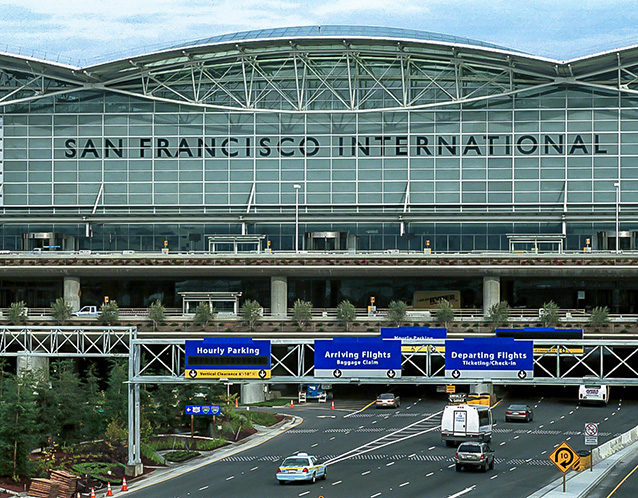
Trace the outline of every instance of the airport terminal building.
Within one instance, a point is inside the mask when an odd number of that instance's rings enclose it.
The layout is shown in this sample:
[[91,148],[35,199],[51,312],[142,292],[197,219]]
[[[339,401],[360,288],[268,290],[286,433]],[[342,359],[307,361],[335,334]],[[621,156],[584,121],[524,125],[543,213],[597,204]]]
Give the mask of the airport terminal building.
[[[218,252],[220,248],[242,251],[345,252],[479,253],[547,250],[557,254],[586,249],[596,252],[637,249],[638,223],[638,46],[560,62],[477,41],[425,32],[374,27],[318,26],[253,31],[224,35],[92,65],[72,65],[0,52],[0,250],[9,251],[104,252]],[[345,296],[364,306],[372,284],[388,289],[385,296],[402,299],[424,286],[463,290],[469,306],[481,306],[481,275],[429,276],[415,274],[404,281],[382,276],[373,282],[347,282],[334,272],[287,289],[289,299],[321,295],[318,305],[331,306]],[[131,292],[133,285],[113,291],[123,304],[142,306],[153,296],[177,301],[177,290],[253,290],[265,300],[271,286],[268,277],[216,275],[194,274],[157,280],[144,277],[144,291]],[[515,278],[503,297],[517,301],[516,286],[523,285],[531,297],[539,288],[569,289],[600,288],[590,306],[615,302],[617,310],[638,311],[638,285],[624,273],[622,281],[555,280],[522,284]],[[0,287],[0,306],[5,307],[25,289],[35,305],[45,305],[62,287],[62,275],[23,278],[4,271]],[[87,297],[104,295],[106,276],[87,281]],[[529,304],[519,291],[520,305]]]

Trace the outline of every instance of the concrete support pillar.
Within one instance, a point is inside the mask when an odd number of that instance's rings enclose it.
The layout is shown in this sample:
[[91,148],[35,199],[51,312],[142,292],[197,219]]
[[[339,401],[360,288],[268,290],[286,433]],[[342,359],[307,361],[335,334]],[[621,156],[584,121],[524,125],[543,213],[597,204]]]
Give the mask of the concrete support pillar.
[[34,373],[41,372],[43,378],[48,378],[49,366],[49,357],[28,355],[25,351],[24,355],[17,356],[17,375],[20,376],[26,371],[30,371]]
[[287,277],[283,276],[273,276],[271,279],[271,316],[281,318],[285,318],[287,315],[287,296],[288,294]]
[[251,404],[266,401],[266,389],[267,384],[261,383],[251,383],[249,384],[242,384],[240,392],[240,399],[242,404]]
[[64,277],[64,299],[66,303],[72,307],[73,311],[76,311],[80,309],[80,279],[77,277]]
[[496,276],[484,276],[483,279],[483,313],[487,314],[488,310],[494,305],[500,303],[500,277]]

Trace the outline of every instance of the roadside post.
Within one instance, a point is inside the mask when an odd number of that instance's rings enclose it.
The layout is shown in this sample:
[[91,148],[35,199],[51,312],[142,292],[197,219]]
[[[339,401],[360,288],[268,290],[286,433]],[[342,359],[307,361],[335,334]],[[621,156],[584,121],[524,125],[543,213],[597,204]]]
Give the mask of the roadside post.
[[598,423],[586,423],[584,428],[585,444],[587,446],[589,446],[590,454],[590,471],[593,472],[593,452],[594,446],[598,445]]
[[191,440],[194,439],[194,415],[213,415],[213,423],[215,423],[215,415],[219,415],[221,412],[221,407],[218,405],[185,405],[185,414],[190,415],[191,423]]
[[563,442],[547,457],[554,463],[563,474],[563,492],[566,492],[566,472],[579,463],[580,458],[574,450],[569,446],[567,442]]

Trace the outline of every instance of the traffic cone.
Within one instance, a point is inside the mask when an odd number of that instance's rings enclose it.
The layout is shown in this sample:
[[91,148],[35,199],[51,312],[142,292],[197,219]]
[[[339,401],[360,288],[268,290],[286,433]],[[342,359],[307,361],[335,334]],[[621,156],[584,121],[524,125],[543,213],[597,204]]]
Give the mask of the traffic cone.
[[127,478],[123,477],[122,487],[121,490],[122,492],[127,491],[128,491],[127,482],[126,484],[126,479]]
[[79,492],[77,492],[77,498],[81,498],[81,493]]
[[333,409],[335,409],[334,399],[331,404],[331,409],[335,410]]
[[109,497],[114,496],[112,490],[110,483],[107,483],[107,492],[105,496]]
[[238,398],[235,398],[235,408],[238,408]]
[[96,498],[96,497],[95,493],[94,488],[91,488],[90,498]]
[[292,398],[290,401],[290,408],[294,408],[294,404]]

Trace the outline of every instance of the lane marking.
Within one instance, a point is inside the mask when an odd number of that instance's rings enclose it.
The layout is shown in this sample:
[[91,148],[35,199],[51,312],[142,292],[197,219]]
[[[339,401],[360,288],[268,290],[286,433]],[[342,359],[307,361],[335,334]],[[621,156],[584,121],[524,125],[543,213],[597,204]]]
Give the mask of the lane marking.
[[547,453],[547,450],[546,450],[542,452],[541,451],[541,455],[543,455]]
[[337,437],[334,436],[329,439],[332,440],[333,440]]
[[430,477],[430,476],[434,475],[434,472],[431,472],[427,474],[426,477]]
[[338,480],[340,481],[336,481],[332,483],[332,486],[338,485],[338,484],[342,483],[342,480]]
[[475,487],[476,489],[476,485],[472,485],[471,487],[466,488],[463,490],[452,495],[450,495],[446,498],[456,498],[474,490]]
[[518,467],[513,467],[509,469],[510,472],[516,469]]
[[435,446],[432,446],[428,448],[428,450],[432,450],[436,448]]
[[375,498],[381,495],[382,493],[380,492],[375,494],[374,494],[369,497],[371,498]]
[[502,399],[498,401],[495,404],[490,407],[492,409],[496,407],[502,400]]
[[199,488],[199,491],[201,491],[205,490],[209,488],[208,484],[207,486],[205,486],[201,488]]
[[490,476],[490,480],[492,480],[499,477],[497,476],[499,475],[495,475],[491,477]]
[[574,410],[573,410],[569,412],[570,415],[573,414]]
[[254,467],[249,470],[252,471],[259,469],[258,468],[260,467],[256,466],[258,467]]
[[310,446],[313,448],[315,447],[318,446],[319,443],[316,443]]
[[408,482],[405,482],[399,485],[399,487],[403,487],[410,484],[409,480]]
[[455,464],[452,464],[447,467],[450,468],[451,468],[455,466]]
[[610,498],[633,473],[638,469],[638,465],[636,465],[621,481],[610,493],[606,498]]
[[228,481],[232,479],[234,479],[235,476],[231,476],[225,479]]
[[416,453],[412,453],[414,454],[408,455],[408,458],[411,458],[416,456]]
[[342,418],[347,418],[356,414],[358,414],[362,412],[377,402],[374,400],[367,405],[363,407],[363,408],[359,410],[346,415]]
[[501,442],[500,444],[501,446],[506,444],[505,440],[504,442]]
[[518,435],[513,438],[516,439],[517,439],[521,436],[519,435]]
[[304,496],[311,493],[309,492],[311,491],[305,491],[307,492],[299,493],[298,497],[299,496]]
[[387,462],[386,466],[390,466],[395,464],[395,462],[393,461],[388,463]]
[[365,475],[370,474],[371,471],[369,470],[367,471],[366,471],[361,474],[362,476]]

